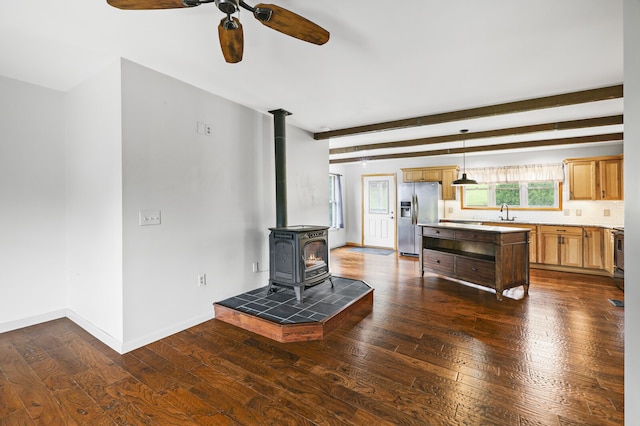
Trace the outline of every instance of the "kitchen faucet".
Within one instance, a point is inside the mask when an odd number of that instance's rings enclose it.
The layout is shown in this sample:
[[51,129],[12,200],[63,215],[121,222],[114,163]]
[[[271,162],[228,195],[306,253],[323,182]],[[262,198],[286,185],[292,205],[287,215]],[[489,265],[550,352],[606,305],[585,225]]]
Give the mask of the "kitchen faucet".
[[509,218],[509,207],[507,203],[502,203],[501,207],[500,208],[500,212],[502,213],[504,208],[506,207],[506,218],[503,218],[502,215],[498,216],[500,217],[500,220],[507,221],[514,221],[515,219],[515,217],[511,218]]

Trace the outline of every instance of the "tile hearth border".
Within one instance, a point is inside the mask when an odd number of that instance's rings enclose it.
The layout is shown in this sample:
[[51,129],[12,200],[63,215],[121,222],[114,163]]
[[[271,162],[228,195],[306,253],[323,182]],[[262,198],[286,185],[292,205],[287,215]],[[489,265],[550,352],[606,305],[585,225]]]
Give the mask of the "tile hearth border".
[[267,294],[268,285],[219,302],[214,304],[215,318],[222,321],[282,343],[302,341],[321,340],[327,334],[352,317],[365,316],[373,310],[373,289],[363,281],[340,277],[333,277],[333,289],[329,280],[304,290],[304,301],[298,304],[293,288],[281,287],[275,293]]

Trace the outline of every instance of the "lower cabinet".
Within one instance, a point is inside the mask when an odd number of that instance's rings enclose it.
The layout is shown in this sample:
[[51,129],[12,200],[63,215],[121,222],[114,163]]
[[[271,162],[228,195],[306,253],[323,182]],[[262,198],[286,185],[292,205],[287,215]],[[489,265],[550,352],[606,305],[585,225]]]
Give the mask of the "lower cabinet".
[[603,228],[593,227],[583,227],[583,267],[591,269],[605,269],[604,265],[605,243],[605,233]]
[[540,225],[540,256],[539,263],[551,265],[566,266],[583,268],[583,228],[572,226],[560,226]]
[[[598,275],[605,271],[612,276],[614,271],[614,237],[611,229],[595,226],[571,226],[535,225],[519,223],[491,222],[483,222],[483,225],[492,226],[518,227],[530,229],[529,238],[529,261],[533,264],[554,265],[559,266],[585,269],[585,273],[594,273]],[[600,271],[586,271],[587,269]]]
[[604,263],[603,268],[610,276],[614,276],[614,233],[612,229],[606,228],[608,229],[604,229],[604,243],[603,241],[604,248],[603,261]]

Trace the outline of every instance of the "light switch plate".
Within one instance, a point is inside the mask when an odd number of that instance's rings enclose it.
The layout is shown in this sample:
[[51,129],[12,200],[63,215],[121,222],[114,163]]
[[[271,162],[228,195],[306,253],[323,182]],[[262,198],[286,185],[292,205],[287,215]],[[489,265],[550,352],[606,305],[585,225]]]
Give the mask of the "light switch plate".
[[161,225],[161,210],[141,210],[139,213],[139,226],[157,225]]

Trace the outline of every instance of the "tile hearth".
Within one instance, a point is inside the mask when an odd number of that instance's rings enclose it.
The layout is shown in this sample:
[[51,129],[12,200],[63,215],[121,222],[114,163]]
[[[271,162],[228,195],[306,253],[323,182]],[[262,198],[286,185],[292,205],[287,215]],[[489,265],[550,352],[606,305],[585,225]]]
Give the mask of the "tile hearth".
[[334,287],[329,280],[305,289],[303,303],[298,302],[294,290],[287,287],[276,287],[277,291],[268,295],[268,285],[219,302],[214,305],[216,319],[235,325],[281,342],[322,339],[325,334],[338,326],[345,319],[352,315],[372,311],[373,291],[364,281],[332,276]]

